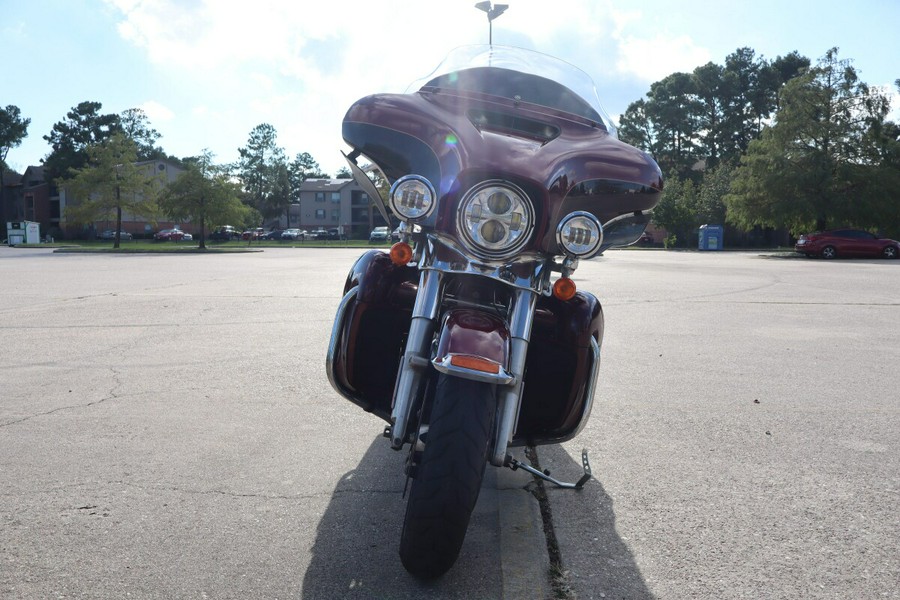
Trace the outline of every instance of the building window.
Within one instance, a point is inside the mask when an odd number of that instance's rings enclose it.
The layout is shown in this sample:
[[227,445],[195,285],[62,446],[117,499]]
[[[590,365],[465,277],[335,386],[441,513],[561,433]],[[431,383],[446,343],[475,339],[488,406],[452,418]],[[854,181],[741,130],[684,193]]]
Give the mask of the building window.
[[315,212],[316,219],[325,219],[326,215],[326,213],[325,209],[317,209]]
[[316,192],[315,199],[316,202],[324,202],[325,200],[325,193],[323,192]]
[[338,222],[340,217],[340,209],[333,209],[331,215],[331,221],[334,222]]
[[339,203],[341,200],[341,196],[340,192],[332,192],[331,195],[331,201],[335,203]]

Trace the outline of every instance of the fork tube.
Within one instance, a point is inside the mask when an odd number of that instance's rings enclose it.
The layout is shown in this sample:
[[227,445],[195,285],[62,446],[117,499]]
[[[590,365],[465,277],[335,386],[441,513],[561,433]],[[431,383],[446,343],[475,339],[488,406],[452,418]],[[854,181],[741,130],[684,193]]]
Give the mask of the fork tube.
[[430,270],[423,270],[420,275],[420,280],[404,355],[400,364],[400,373],[394,393],[391,421],[391,447],[396,450],[401,449],[405,441],[410,412],[415,403],[414,401],[424,374],[429,364],[431,342],[439,310],[442,276],[441,272]]
[[525,366],[537,297],[536,292],[520,289],[515,292],[511,309],[510,326],[511,341],[510,372],[515,378],[515,384],[499,390],[498,422],[494,447],[490,463],[495,466],[502,466],[506,463],[508,445],[512,440],[519,412],[521,397],[524,387],[524,379]]

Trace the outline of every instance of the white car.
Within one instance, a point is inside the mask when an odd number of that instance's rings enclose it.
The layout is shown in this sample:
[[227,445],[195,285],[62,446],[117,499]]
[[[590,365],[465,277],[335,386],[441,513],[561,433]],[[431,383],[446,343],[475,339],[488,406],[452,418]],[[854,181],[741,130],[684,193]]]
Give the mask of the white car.
[[369,239],[369,243],[384,242],[389,241],[390,235],[390,231],[389,227],[383,226],[374,228],[370,234]]

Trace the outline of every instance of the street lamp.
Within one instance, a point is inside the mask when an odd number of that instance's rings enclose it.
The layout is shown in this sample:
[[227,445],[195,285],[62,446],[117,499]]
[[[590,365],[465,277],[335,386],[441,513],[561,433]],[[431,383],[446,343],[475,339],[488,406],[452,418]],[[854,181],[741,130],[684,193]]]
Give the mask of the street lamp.
[[475,4],[475,7],[485,12],[489,22],[489,45],[492,45],[492,21],[503,13],[507,9],[509,5],[505,4],[498,4],[494,5],[489,1],[483,1]]

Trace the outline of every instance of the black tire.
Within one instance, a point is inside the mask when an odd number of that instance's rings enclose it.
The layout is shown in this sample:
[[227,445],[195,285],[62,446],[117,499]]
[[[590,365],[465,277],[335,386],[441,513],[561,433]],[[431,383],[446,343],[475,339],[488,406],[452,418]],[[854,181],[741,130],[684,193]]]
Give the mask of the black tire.
[[882,254],[885,259],[894,259],[898,257],[898,253],[897,248],[891,246],[887,246],[883,249]]
[[837,252],[834,247],[829,245],[830,246],[826,246],[822,249],[821,256],[826,259],[833,259],[837,257]]
[[496,408],[496,401],[492,385],[439,374],[424,451],[411,485],[400,544],[400,554],[403,565],[412,575],[424,579],[432,579],[442,575],[453,566],[463,543],[471,514],[477,500],[483,478]]

